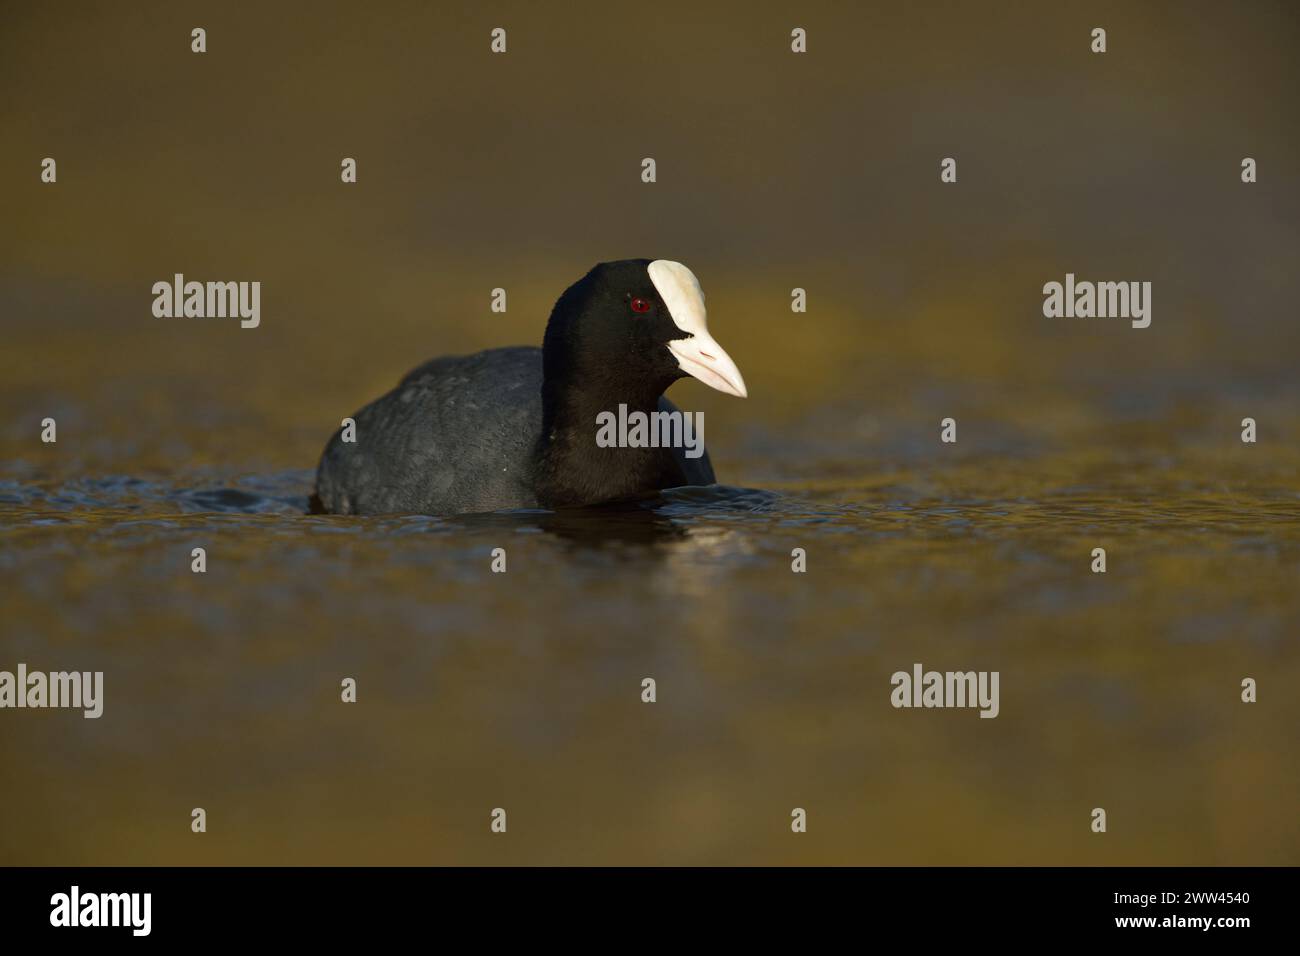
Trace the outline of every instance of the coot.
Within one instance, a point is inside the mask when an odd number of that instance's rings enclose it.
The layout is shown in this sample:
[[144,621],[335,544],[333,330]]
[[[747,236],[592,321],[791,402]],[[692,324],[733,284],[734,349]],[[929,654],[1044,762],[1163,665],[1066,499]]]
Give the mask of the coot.
[[341,427],[327,444],[318,467],[312,511],[342,514],[420,513],[442,515],[531,507],[556,508],[633,498],[665,488],[716,482],[708,455],[680,447],[604,447],[597,441],[598,417],[622,412],[677,412],[663,393],[676,379],[690,375],[727,394],[746,397],[745,383],[734,362],[708,333],[703,293],[694,274],[680,262],[634,259],[599,264],[560,295],[547,324],[542,347],[511,347],[433,359],[408,373],[395,389],[355,413],[355,440],[344,441]]

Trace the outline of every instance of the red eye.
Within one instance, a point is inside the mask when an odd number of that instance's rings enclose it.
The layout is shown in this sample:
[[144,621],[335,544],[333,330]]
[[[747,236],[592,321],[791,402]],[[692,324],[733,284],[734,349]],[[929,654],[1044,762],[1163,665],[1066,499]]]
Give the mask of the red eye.
[[647,300],[640,298],[632,298],[630,302],[630,308],[635,313],[641,314],[649,312],[651,308],[651,303]]

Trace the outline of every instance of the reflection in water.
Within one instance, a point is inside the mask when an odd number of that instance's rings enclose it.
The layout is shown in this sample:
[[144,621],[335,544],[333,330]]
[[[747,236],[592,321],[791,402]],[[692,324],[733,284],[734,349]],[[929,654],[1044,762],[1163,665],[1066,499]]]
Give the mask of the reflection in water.
[[[718,485],[705,488],[689,487],[673,489],[638,500],[555,510],[514,510],[487,515],[457,516],[447,521],[468,528],[501,528],[521,531],[536,530],[553,535],[578,547],[599,549],[614,546],[642,545],[647,546],[680,543],[689,538],[695,550],[724,534],[717,529],[702,531],[674,518],[706,519],[714,512],[748,513],[778,507],[782,497],[769,492]],[[663,549],[649,548],[647,554],[664,553]]]
[[552,535],[577,548],[600,549],[621,546],[645,546],[648,555],[654,555],[654,545],[681,538],[686,531],[652,508],[652,500],[644,502],[625,502],[596,506],[556,510],[515,510],[483,515],[464,515],[449,519],[449,523],[480,531],[491,529],[520,533],[539,532]]

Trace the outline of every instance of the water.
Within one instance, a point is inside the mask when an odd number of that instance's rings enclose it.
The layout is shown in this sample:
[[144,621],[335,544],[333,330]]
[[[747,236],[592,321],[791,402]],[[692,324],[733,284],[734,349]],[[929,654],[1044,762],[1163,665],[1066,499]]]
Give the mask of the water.
[[[354,518],[304,515],[312,473],[54,476],[18,462],[0,485],[0,567],[6,582],[5,664],[105,671],[105,717],[93,722],[64,712],[7,711],[1,752],[7,776],[3,857],[9,863],[542,863],[1295,862],[1295,732],[1297,499],[1293,485],[1232,449],[1212,474],[1168,456],[1125,456],[1120,467],[1087,455],[931,456],[852,480],[844,457],[782,466],[773,440],[750,435],[738,471],[818,470],[823,480],[678,490],[632,505],[552,513]],[[999,670],[1002,712],[893,710],[889,675],[917,662],[935,670]],[[1107,807],[1112,832],[1102,839],[1087,830],[1092,807]],[[809,810],[810,833],[793,840],[787,826],[792,807]],[[488,813],[507,809],[510,840],[489,836]],[[1243,675],[1259,680],[1260,704],[1237,700]],[[210,834],[189,834],[189,810],[207,809]],[[342,678],[358,680],[358,704],[339,703]],[[1094,545],[1108,549],[1107,574],[1089,572]],[[191,548],[207,549],[207,574],[190,573]],[[640,702],[642,678],[657,681],[657,703]],[[507,573],[490,572],[492,549],[505,548]],[[806,549],[807,573],[791,573],[793,548]]]

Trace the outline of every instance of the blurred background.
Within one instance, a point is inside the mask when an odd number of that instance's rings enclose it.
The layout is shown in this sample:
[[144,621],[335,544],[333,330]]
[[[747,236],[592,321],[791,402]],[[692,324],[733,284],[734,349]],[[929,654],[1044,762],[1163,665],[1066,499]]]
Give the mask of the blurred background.
[[[0,713],[0,863],[1300,863],[1296,573],[1300,547],[1300,272],[1299,18],[1290,3],[814,3],[279,3],[8,4],[0,11],[0,576],[0,668],[105,670],[105,717],[17,710]],[[301,516],[319,452],[338,422],[430,356],[539,341],[553,300],[597,261],[644,256],[685,261],[705,286],[713,331],[742,369],[752,397],[738,402],[686,380],[671,391],[679,406],[702,411],[722,490],[680,492],[637,514],[351,519]],[[891,709],[889,674],[924,666],[1001,671],[1002,715]],[[262,282],[261,323],[152,317],[152,284],[179,272],[191,279]],[[1153,283],[1151,328],[1116,319],[1044,319],[1042,285],[1065,277]],[[488,813],[507,808],[510,834],[491,837]],[[491,548],[507,547],[509,573],[489,574]],[[338,702],[341,677],[358,679],[358,704]],[[209,833],[189,833],[190,808],[208,810]],[[958,444],[939,444],[940,419],[958,420]],[[1259,704],[1239,702],[1244,676],[1260,681]],[[809,810],[809,833],[789,833],[794,806]],[[1088,832],[1095,806],[1108,809],[1110,833]],[[194,546],[208,548],[208,574],[188,570]],[[791,548],[808,550],[808,574],[790,573]],[[657,678],[659,703],[639,702],[644,676]],[[58,444],[40,443],[42,418],[58,420]],[[508,53],[489,53],[492,28],[507,29]],[[942,158],[957,159],[958,183],[939,183]],[[808,54],[790,53],[792,28],[807,30]],[[358,183],[340,183],[342,158],[357,159]],[[492,288],[508,290],[508,313],[490,312]],[[1108,549],[1108,574],[1088,571],[1097,546]],[[58,183],[40,182],[42,158],[57,159]],[[792,288],[807,289],[808,313],[790,312]],[[1258,160],[1258,183],[1240,182],[1245,156]],[[1246,416],[1258,421],[1258,444],[1239,441]],[[1095,26],[1107,29],[1108,53],[1089,50]],[[192,28],[207,30],[207,53],[190,52]],[[656,159],[658,182],[640,182],[642,158]]]

